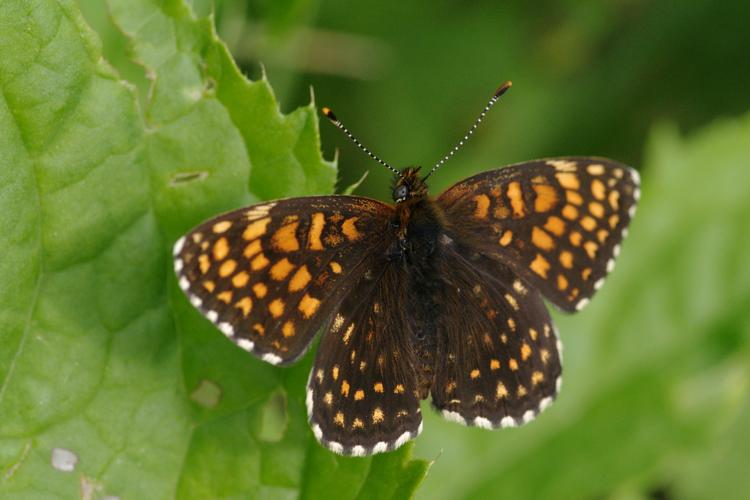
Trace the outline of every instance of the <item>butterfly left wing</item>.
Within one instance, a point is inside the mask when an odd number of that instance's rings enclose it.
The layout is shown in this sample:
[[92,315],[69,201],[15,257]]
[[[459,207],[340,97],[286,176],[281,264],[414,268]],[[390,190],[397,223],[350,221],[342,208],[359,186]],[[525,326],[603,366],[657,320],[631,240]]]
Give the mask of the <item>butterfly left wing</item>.
[[177,242],[174,249],[175,268],[180,286],[195,306],[226,335],[241,347],[274,364],[289,364],[303,354],[320,326],[356,282],[363,270],[361,265],[373,251],[382,253],[389,242],[388,224],[394,209],[376,200],[353,196],[320,196],[294,198],[255,205],[221,215],[198,226]]
[[449,236],[505,264],[557,306],[567,311],[579,310],[586,305],[613,266],[639,197],[639,177],[637,171],[608,159],[571,157],[533,161],[479,174],[458,183],[441,194],[437,201],[446,214],[446,231]]
[[385,256],[373,256],[367,271],[335,314],[322,337],[307,387],[307,408],[311,427],[317,440],[329,449],[339,454],[360,456],[389,451],[399,447],[419,434],[422,428],[422,418],[417,394],[414,353],[410,349],[408,324],[404,309],[403,269],[386,261]]
[[444,284],[440,301],[444,321],[439,322],[437,334],[436,372],[431,392],[433,405],[445,418],[465,424],[488,428],[517,426],[530,421],[551,403],[559,390],[561,379],[561,347],[547,310],[539,293],[526,287],[510,268],[487,257],[476,254],[458,242],[443,238],[443,244],[440,274]]

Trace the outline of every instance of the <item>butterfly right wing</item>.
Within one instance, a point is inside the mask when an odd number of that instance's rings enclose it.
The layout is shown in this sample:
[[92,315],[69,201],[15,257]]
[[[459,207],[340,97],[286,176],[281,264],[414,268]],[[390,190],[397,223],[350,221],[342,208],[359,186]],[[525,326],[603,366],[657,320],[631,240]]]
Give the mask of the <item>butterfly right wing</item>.
[[639,198],[639,177],[636,171],[622,164],[603,158],[570,157],[532,161],[478,174],[454,185],[439,196],[436,202],[444,209],[448,236],[502,262],[554,304],[566,311],[572,312],[585,306],[611,270]]
[[307,405],[310,424],[317,441],[338,454],[361,456],[393,450],[414,438],[422,431],[422,420],[416,384],[415,359],[409,340],[410,334],[404,308],[403,269],[388,261],[382,256],[373,256],[358,284],[344,300],[322,337],[307,387]]
[[487,428],[518,426],[529,421],[553,402],[561,382],[561,347],[548,312],[538,291],[526,287],[510,268],[491,259],[474,253],[457,242],[444,240],[440,272],[442,279],[441,313],[445,319],[439,323],[434,383],[431,392],[433,405],[445,418],[465,424]]
[[374,200],[353,196],[321,196],[295,198],[259,204],[221,215],[196,227],[176,243],[174,249],[175,268],[179,284],[194,306],[236,344],[273,364],[288,364],[301,356],[324,321],[357,281],[362,272],[360,264],[373,252],[381,252],[388,243],[389,223],[394,211],[390,206]]

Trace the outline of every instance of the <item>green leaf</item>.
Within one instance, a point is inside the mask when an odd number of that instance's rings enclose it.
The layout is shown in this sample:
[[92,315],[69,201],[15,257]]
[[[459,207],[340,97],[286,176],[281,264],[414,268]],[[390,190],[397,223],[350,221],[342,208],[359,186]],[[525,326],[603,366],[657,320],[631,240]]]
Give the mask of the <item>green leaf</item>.
[[744,498],[750,490],[747,447],[750,442],[750,282],[750,199],[747,195],[750,176],[746,158],[750,157],[750,114],[739,119],[721,122],[683,140],[671,126],[657,127],[652,135],[642,182],[643,198],[615,270],[588,309],[573,316],[555,318],[565,346],[564,385],[558,401],[532,424],[519,429],[493,433],[462,429],[460,434],[436,419],[428,419],[417,449],[429,454],[444,451],[417,495],[426,498],[489,498],[499,494],[511,498],[644,498],[659,490],[674,498]]
[[322,160],[314,104],[282,115],[267,81],[250,82],[239,72],[208,19],[196,17],[182,1],[110,1],[114,21],[132,41],[132,52],[152,82],[145,109],[140,110],[134,87],[121,79],[103,58],[98,38],[85,24],[74,2],[67,0],[10,0],[0,3],[0,193],[0,351],[0,496],[85,498],[115,495],[122,498],[211,497],[301,497],[321,491],[321,485],[335,484],[340,497],[368,496],[370,490],[389,496],[410,496],[426,472],[426,463],[408,460],[408,449],[369,460],[336,457],[316,443],[308,427],[303,400],[311,356],[292,368],[278,369],[257,360],[226,340],[188,304],[176,286],[171,266],[171,245],[178,236],[208,216],[264,198],[332,192],[336,174],[335,164]]

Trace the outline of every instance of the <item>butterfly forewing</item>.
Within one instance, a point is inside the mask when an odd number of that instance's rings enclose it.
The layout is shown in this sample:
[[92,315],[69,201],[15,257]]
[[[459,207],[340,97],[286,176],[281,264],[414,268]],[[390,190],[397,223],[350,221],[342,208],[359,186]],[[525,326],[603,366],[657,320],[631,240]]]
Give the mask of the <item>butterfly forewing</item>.
[[323,335],[308,384],[307,396],[308,414],[313,431],[318,441],[336,453],[359,456],[388,451],[398,447],[419,434],[422,421],[418,398],[416,392],[415,359],[410,347],[404,312],[398,305],[403,302],[403,280],[399,278],[402,271],[396,267],[387,265],[381,257],[373,260],[358,284],[344,300]]
[[612,268],[627,227],[634,213],[639,194],[639,179],[636,171],[624,165],[602,158],[558,158],[523,163],[476,175],[449,188],[437,200],[446,213],[446,232],[452,237],[506,264],[525,281],[562,309],[572,311],[584,307]]
[[240,346],[274,364],[292,362],[304,352],[317,330],[359,278],[362,263],[374,252],[383,252],[383,238],[393,209],[382,203],[365,198],[344,196],[326,196],[288,199],[251,206],[219,216],[196,227],[175,245],[175,267],[180,285],[195,306],[226,335]]
[[489,258],[474,254],[454,242],[445,245],[442,275],[445,282],[442,299],[445,317],[450,319],[439,326],[436,371],[432,392],[433,405],[448,419],[487,428],[516,426],[529,421],[553,401],[561,381],[560,346],[549,316],[539,293],[523,284],[508,267]]

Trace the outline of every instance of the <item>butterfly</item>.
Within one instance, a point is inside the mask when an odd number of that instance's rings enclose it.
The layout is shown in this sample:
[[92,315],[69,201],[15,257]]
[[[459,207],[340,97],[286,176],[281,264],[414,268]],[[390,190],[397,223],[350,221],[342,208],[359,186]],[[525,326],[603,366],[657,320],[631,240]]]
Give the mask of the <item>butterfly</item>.
[[306,402],[311,430],[318,441],[336,454],[362,456],[393,450],[419,435],[422,429],[421,399],[431,398],[432,406],[449,420],[483,428],[514,427],[528,422],[552,403],[561,387],[561,344],[543,299],[569,313],[585,307],[612,269],[639,197],[639,176],[636,170],[608,159],[592,157],[551,158],[521,163],[471,176],[431,199],[425,180],[459,148],[510,85],[508,81],[498,89],[464,139],[424,177],[417,166],[396,170],[361,145],[327,107],[322,112],[366,153],[394,173],[393,205],[358,196],[312,196],[264,202],[221,215],[197,226],[174,244],[174,263],[179,285],[196,308],[235,344],[274,365],[289,365],[305,353],[319,329],[323,333],[307,385]]

